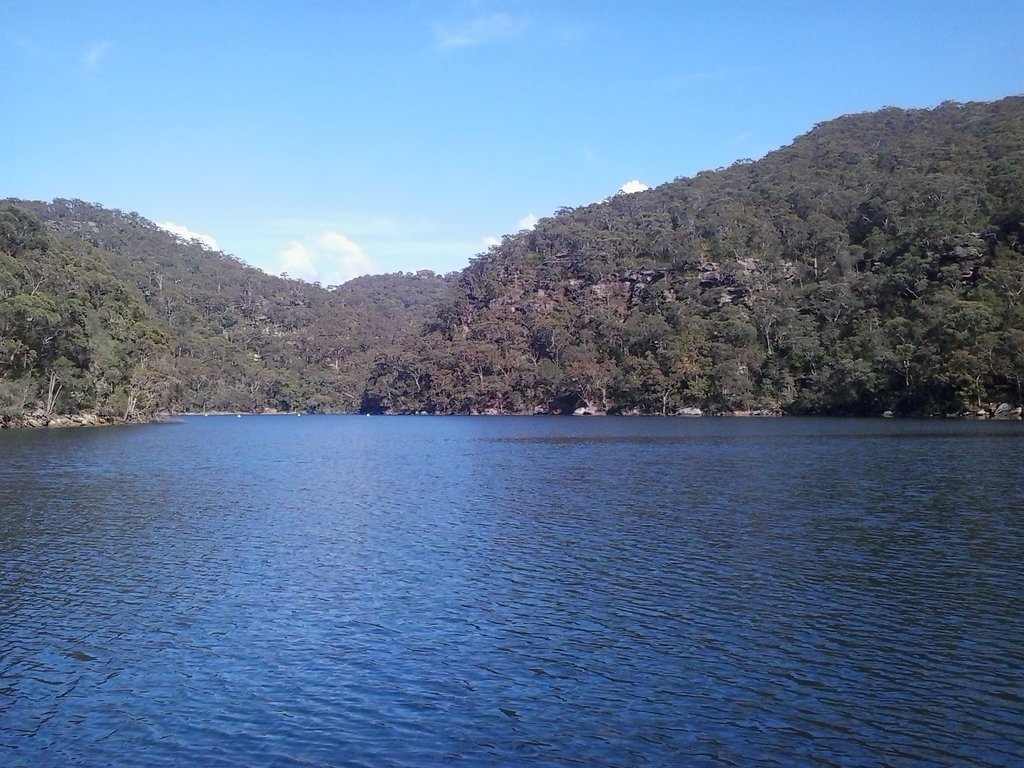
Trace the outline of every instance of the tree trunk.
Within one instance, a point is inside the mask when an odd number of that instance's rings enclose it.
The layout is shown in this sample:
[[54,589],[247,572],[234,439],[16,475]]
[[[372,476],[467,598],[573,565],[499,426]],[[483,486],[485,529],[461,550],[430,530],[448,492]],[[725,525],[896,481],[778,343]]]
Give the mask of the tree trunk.
[[52,415],[56,401],[62,390],[62,384],[58,383],[57,371],[55,369],[50,372],[48,388],[44,412],[44,416],[48,418]]
[[138,401],[138,392],[134,386],[129,390],[126,407],[123,419],[126,423],[135,415]]

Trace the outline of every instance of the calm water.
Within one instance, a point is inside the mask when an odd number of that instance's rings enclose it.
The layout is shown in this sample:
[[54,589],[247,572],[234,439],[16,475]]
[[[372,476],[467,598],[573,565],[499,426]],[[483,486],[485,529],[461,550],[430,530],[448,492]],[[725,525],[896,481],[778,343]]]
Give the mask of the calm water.
[[179,425],[0,433],[0,764],[7,766],[431,766],[435,765],[700,766],[1007,766],[1024,764],[1024,425],[1018,423],[701,419],[248,417],[190,419]]

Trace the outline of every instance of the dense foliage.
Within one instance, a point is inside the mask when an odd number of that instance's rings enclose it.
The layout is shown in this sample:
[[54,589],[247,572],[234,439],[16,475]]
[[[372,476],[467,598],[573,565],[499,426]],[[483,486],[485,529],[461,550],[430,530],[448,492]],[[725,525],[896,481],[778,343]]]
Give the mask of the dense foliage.
[[945,104],[932,111],[891,109],[833,120],[764,158],[576,209],[564,209],[475,258],[462,273],[445,279],[430,272],[364,277],[331,289],[268,275],[226,255],[172,235],[137,215],[70,200],[0,203],[0,420],[89,410],[124,419],[157,411],[269,410],[463,413],[592,412],[671,414],[698,408],[705,412],[962,414],[1000,402],[1021,403],[1024,358],[1024,97],[983,104]]
[[363,405],[369,410],[453,412],[564,412],[586,405],[593,411],[667,414],[693,407],[712,412],[757,411],[803,413],[964,413],[1006,400],[1020,404],[1024,345],[1024,98],[988,104],[945,104],[933,111],[884,110],[828,122],[758,162],[746,162],[581,208],[561,211],[472,261],[414,355],[378,360]]
[[154,404],[160,395],[160,354],[168,342],[167,335],[148,320],[144,306],[125,283],[113,275],[108,264],[91,248],[70,249],[55,241],[38,220],[11,205],[0,208],[0,419],[11,419],[33,409],[48,417],[57,412],[88,408],[126,419]]
[[[89,410],[146,415],[158,411],[354,411],[359,407],[366,378],[377,354],[417,333],[447,287],[445,279],[431,272],[363,277],[333,289],[268,275],[231,257],[177,237],[141,217],[78,201],[58,200],[50,204],[10,200],[0,211],[4,225],[0,238],[0,332],[4,353],[0,367],[8,418],[30,410],[44,413]],[[40,324],[40,314],[22,309],[43,302],[54,307],[52,319],[59,332]],[[95,318],[66,299],[87,291]],[[66,349],[71,340],[104,354],[73,354]],[[53,403],[45,403],[52,377],[62,388]],[[72,382],[112,379],[121,377],[101,387],[72,386]],[[123,400],[133,394],[135,399],[130,410],[122,409]]]

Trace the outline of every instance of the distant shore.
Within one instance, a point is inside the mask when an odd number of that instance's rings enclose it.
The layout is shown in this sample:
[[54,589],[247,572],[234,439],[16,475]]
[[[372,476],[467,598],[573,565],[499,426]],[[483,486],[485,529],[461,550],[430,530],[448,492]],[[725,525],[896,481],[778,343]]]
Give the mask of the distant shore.
[[[21,416],[0,416],[0,429],[69,428],[164,423],[172,423],[186,417],[210,417],[294,416],[311,415],[298,411],[269,411],[217,411],[162,413],[125,419],[90,412],[75,414],[59,414],[47,416],[38,413]],[[1003,403],[969,412],[939,415],[898,416],[890,411],[865,418],[905,418],[985,420],[1021,420],[1022,408]],[[678,413],[665,415],[664,418],[719,417],[777,418],[789,415],[776,410],[740,411],[717,413],[704,412],[694,408]],[[424,415],[527,416],[532,414],[520,413],[502,413],[497,411],[465,414],[439,414],[385,413],[376,415],[395,416]],[[635,412],[620,414],[612,414],[580,408],[573,416],[603,416],[626,417],[643,415]],[[354,412],[333,415],[363,415]],[[534,413],[533,415],[558,415]]]

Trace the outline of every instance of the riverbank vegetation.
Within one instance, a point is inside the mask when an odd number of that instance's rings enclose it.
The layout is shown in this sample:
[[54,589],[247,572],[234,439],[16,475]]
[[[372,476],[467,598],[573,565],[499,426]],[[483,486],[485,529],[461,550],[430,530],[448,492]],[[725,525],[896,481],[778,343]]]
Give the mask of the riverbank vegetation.
[[826,122],[768,156],[575,209],[562,209],[478,256],[460,273],[443,277],[430,272],[365,277],[330,288],[267,275],[229,256],[177,238],[142,217],[78,201],[6,201],[0,208],[0,421],[88,412],[128,421],[162,411],[332,411],[462,413],[640,413],[971,414],[1024,398],[1024,97],[991,103],[943,105],[933,110],[887,109]]

